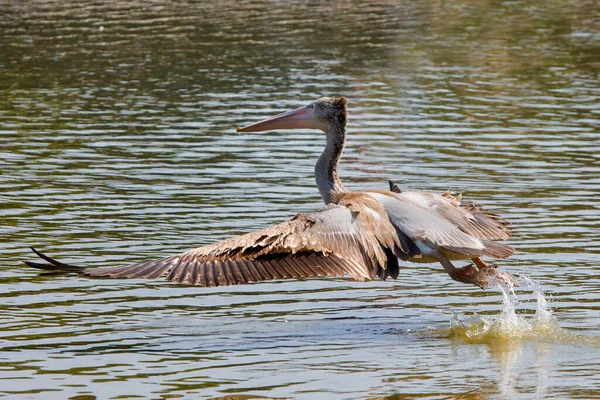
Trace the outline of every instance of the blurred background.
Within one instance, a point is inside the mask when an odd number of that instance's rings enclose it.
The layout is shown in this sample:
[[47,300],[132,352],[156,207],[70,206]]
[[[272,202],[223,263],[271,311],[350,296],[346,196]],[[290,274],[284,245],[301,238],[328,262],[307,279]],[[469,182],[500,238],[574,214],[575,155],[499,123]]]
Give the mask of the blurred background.
[[[0,396],[31,398],[193,397],[245,399],[254,396],[289,398],[515,398],[567,398],[600,396],[598,374],[600,306],[600,7],[596,1],[339,1],[286,2],[282,1],[157,2],[67,1],[0,1],[0,318]],[[309,131],[236,133],[235,128],[326,96],[349,96],[349,134],[340,174],[349,189],[385,189],[390,178],[402,188],[460,192],[513,221],[515,257],[501,262],[503,269],[535,279],[547,293],[565,340],[529,339],[515,344],[465,343],[452,335],[452,315],[499,314],[503,298],[497,290],[482,291],[453,281],[437,266],[405,264],[398,281],[359,283],[338,279],[265,283],[229,288],[192,288],[164,282],[93,280],[71,276],[46,276],[25,268],[19,260],[30,257],[29,244],[67,262],[99,266],[129,263],[161,257],[269,225],[321,207],[312,171],[325,142],[322,133]],[[526,316],[535,314],[536,301],[522,288],[520,312]]]

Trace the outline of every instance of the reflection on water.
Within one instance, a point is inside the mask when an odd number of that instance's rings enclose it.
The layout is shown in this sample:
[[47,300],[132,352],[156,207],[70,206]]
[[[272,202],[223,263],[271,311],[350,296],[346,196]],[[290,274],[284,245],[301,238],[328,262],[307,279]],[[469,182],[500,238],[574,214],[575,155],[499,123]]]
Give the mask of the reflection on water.
[[[587,350],[600,348],[600,336],[590,336],[579,334],[561,328],[550,307],[540,284],[526,277],[521,277],[519,281],[520,285],[532,289],[534,302],[533,315],[523,314],[516,312],[522,303],[510,282],[502,283],[497,281],[496,286],[502,293],[502,306],[498,313],[493,315],[477,315],[467,316],[454,314],[449,334],[451,338],[462,343],[477,344],[484,344],[488,346],[490,355],[498,361],[500,378],[497,386],[503,398],[512,398],[518,395],[521,370],[519,363],[525,363],[529,368],[534,367],[538,376],[538,383],[536,387],[536,395],[546,396],[547,388],[551,383],[549,379],[550,367],[555,349],[548,344],[579,346]],[[536,365],[531,365],[532,359]]]
[[[600,143],[599,12],[596,2],[408,2],[400,1],[288,2],[249,0],[240,2],[184,3],[36,1],[0,3],[0,270],[0,394],[6,397],[139,396],[147,398],[170,397],[393,398],[426,396],[433,398],[599,398],[598,356],[600,234]],[[507,313],[513,294],[481,290],[451,281],[437,266],[404,265],[397,282],[356,283],[340,279],[266,283],[232,288],[197,289],[163,282],[93,280],[72,276],[46,276],[23,268],[18,261],[30,256],[27,245],[34,245],[67,262],[100,266],[147,260],[262,227],[320,207],[312,170],[323,145],[322,134],[301,131],[238,135],[233,128],[303,104],[322,95],[350,96],[349,142],[339,172],[349,188],[385,188],[390,178],[404,188],[462,192],[513,221],[516,256],[502,262],[502,268],[538,281],[547,293],[538,300],[530,288],[516,289],[519,312]],[[451,324],[452,315],[460,315],[463,326]]]
[[451,329],[451,335],[462,339],[470,343],[505,343],[509,349],[513,341],[519,341],[525,339],[532,339],[543,342],[568,341],[573,341],[575,336],[568,340],[569,333],[561,331],[557,321],[548,307],[543,291],[538,283],[523,276],[520,281],[524,286],[532,288],[536,303],[535,314],[529,318],[525,315],[520,315],[516,313],[519,302],[511,282],[507,281],[506,286],[500,283],[496,284],[503,296],[502,308],[497,316],[478,316],[465,317],[454,314]]

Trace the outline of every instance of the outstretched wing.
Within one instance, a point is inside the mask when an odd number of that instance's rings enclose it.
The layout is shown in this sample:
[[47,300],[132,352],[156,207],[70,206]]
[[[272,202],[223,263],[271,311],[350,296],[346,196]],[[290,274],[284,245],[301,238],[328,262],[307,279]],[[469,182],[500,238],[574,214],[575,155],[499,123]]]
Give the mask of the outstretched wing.
[[412,190],[402,191],[391,181],[389,181],[391,191],[397,194],[398,197],[423,209],[442,217],[458,227],[463,232],[478,238],[490,240],[508,240],[511,234],[509,222],[495,214],[486,210],[479,204],[473,201],[462,199],[462,195],[455,195],[449,191],[440,195],[420,190]]
[[408,192],[397,193],[389,191],[369,191],[371,195],[376,198],[385,209],[392,223],[411,240],[419,246],[424,254],[436,249],[440,249],[470,257],[481,256],[489,256],[499,258],[504,258],[513,254],[514,250],[509,246],[478,237],[465,232],[449,220],[427,208],[418,206],[401,195]]
[[[191,250],[180,255],[143,263],[120,267],[82,268],[75,271],[86,275],[116,278],[154,278],[165,277],[169,280],[195,285],[210,286],[230,285],[274,279],[326,276],[341,276],[347,274],[358,280],[367,280],[379,276],[384,279],[388,276],[398,277],[398,257],[406,258],[410,250],[397,235],[396,229],[390,222],[380,204],[368,195],[342,199],[341,205],[331,205],[311,215],[299,214],[287,222],[257,231]],[[73,271],[75,267],[60,263],[36,251],[39,255],[51,264],[25,263],[36,268]]]

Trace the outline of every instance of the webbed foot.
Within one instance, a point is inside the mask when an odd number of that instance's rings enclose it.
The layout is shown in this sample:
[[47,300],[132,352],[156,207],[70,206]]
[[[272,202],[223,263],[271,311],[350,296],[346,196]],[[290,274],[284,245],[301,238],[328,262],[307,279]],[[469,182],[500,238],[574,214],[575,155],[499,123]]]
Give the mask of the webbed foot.
[[483,269],[479,271],[482,272],[491,278],[496,279],[502,283],[508,286],[515,287],[519,287],[519,284],[511,274],[507,272],[499,272],[495,269]]
[[477,257],[472,259],[475,265],[479,268],[480,272],[482,272],[491,278],[497,279],[502,283],[514,287],[518,287],[519,285],[516,281],[512,275],[506,272],[501,273],[497,271],[498,266],[494,264],[484,262],[481,258]]
[[454,272],[450,275],[452,279],[465,283],[469,283],[474,284],[478,286],[482,289],[486,289],[489,285],[489,281],[485,272],[476,268],[472,263],[468,265],[460,268],[456,268]]

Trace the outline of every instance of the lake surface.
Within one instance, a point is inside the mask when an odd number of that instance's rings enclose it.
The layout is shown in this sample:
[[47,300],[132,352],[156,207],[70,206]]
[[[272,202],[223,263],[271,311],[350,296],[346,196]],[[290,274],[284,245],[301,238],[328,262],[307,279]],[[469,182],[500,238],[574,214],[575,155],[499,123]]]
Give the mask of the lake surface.
[[[0,2],[0,394],[4,398],[210,398],[245,399],[259,396],[296,399],[513,398],[600,398],[600,10],[594,1],[503,2],[289,2],[253,1],[201,3],[33,1]],[[162,281],[88,279],[71,275],[43,275],[22,265],[20,259],[35,259],[27,247],[31,244],[67,263],[104,266],[150,260],[263,227],[321,207],[313,176],[314,164],[325,143],[322,133],[309,131],[235,133],[235,128],[309,102],[323,95],[347,95],[350,100],[349,135],[340,173],[349,189],[384,189],[391,178],[402,188],[460,192],[511,220],[516,256],[498,263],[505,270],[534,279],[546,294],[538,296],[527,286],[516,289],[516,314],[510,314],[504,294],[495,287],[485,291],[452,281],[438,265],[405,264],[397,281],[359,283],[341,279],[274,282],[222,288],[189,287]],[[485,319],[501,326],[518,316],[517,326],[472,336]],[[544,298],[553,322],[530,331],[526,325],[535,322]]]

